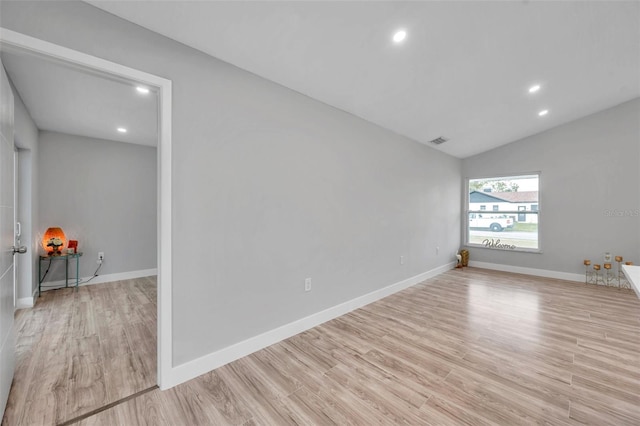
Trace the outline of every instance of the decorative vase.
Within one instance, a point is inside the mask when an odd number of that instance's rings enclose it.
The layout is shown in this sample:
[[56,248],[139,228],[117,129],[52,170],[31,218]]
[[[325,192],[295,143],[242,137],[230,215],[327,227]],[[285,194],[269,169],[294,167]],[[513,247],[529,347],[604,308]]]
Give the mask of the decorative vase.
[[460,249],[461,261],[463,267],[468,267],[469,261],[469,251],[465,249],[461,250]]

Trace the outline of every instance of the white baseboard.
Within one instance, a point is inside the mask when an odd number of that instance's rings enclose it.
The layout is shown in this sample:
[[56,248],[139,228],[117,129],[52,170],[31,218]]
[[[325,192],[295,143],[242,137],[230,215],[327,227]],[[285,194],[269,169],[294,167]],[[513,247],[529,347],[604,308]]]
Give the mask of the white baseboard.
[[307,330],[359,308],[436,276],[453,268],[455,264],[452,262],[364,295],[274,329],[186,363],[173,367],[167,377],[166,388],[172,387],[220,367],[224,365]]
[[[99,275],[92,279],[89,277],[80,278],[80,286],[89,285],[132,279],[150,276],[157,275],[157,268],[149,269],[118,273]],[[43,291],[61,288],[65,287],[65,281],[63,280],[56,281],[44,282],[42,283],[48,287],[42,289]],[[75,287],[75,279],[69,279],[69,287]],[[36,288],[34,295],[38,293]],[[87,280],[91,280],[90,281],[82,283]]]
[[[157,268],[133,271],[103,275],[99,275],[90,281],[84,283],[80,282],[80,286],[97,284],[116,281],[138,278],[157,275]],[[20,309],[31,308],[35,305],[35,299],[37,298],[38,288],[35,288],[31,297],[22,298],[16,299],[16,310]],[[42,283],[48,287],[42,289],[43,291],[59,289],[65,287],[65,283],[64,279],[59,281],[46,282]],[[69,280],[69,287],[75,286],[75,280]],[[80,278],[82,282],[91,278],[91,277]]]
[[550,278],[566,280],[580,282],[584,282],[585,278],[584,274],[578,274],[555,271],[532,268],[490,263],[486,262],[470,261],[468,266],[493,270],[516,273]]
[[18,298],[16,301],[16,305],[15,309],[17,310],[19,309],[32,308],[34,305],[35,296],[37,293],[37,289],[36,289],[31,297],[22,298]]
[[37,288],[32,291],[32,297],[20,298],[16,300],[16,305],[15,310],[28,308],[32,308],[35,304],[35,300],[37,295],[38,290]]

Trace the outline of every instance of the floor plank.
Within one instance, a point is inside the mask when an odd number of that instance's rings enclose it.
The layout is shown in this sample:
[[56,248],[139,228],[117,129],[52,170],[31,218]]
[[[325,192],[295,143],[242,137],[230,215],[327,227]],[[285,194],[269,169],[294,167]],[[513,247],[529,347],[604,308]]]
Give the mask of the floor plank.
[[17,330],[16,371],[2,425],[50,425],[59,424],[156,385],[156,315],[141,316],[140,305],[156,305],[156,279],[151,277],[80,287],[77,292],[72,289],[51,290],[43,293],[34,308],[17,311],[15,321]]
[[[480,269],[468,268],[446,273],[271,346],[164,392],[155,389],[82,420],[80,425],[309,425],[342,424],[491,425],[640,425],[640,301],[631,291]],[[3,424],[53,424],[103,402],[115,400],[152,381],[146,372],[155,361],[155,282],[136,282],[128,295],[124,281],[109,291],[97,288],[77,297],[60,292],[29,312],[19,312],[15,320],[19,331],[17,374]],[[57,360],[59,365],[53,372],[38,365]],[[49,332],[48,323],[66,331]],[[47,390],[38,400],[37,384]],[[133,351],[133,342],[143,342]],[[55,344],[54,355],[47,348]],[[61,382],[67,376],[71,384]]]

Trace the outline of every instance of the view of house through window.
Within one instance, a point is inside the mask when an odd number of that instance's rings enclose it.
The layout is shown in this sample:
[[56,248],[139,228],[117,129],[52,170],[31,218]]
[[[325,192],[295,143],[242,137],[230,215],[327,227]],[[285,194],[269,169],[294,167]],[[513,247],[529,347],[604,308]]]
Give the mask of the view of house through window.
[[533,174],[468,180],[468,194],[466,245],[506,250],[536,251],[540,249],[538,230],[538,226],[540,214],[539,203],[539,174]]

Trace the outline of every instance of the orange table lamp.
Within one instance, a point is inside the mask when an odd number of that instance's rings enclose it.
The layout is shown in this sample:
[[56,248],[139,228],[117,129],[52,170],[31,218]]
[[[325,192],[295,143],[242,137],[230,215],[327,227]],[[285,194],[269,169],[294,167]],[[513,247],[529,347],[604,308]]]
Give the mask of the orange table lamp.
[[64,248],[67,242],[66,237],[63,231],[60,227],[50,227],[44,234],[42,240],[42,245],[45,251],[50,255],[62,254],[60,253]]

